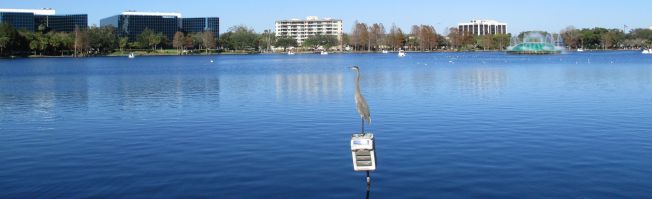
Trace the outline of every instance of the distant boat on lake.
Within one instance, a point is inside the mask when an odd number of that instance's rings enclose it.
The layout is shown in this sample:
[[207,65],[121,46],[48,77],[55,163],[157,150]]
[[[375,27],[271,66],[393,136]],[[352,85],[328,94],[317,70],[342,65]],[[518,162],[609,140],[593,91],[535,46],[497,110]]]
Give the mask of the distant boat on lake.
[[384,54],[387,54],[389,52],[386,50],[382,50],[383,55]]
[[652,49],[646,49],[642,51],[642,54],[652,54]]
[[584,49],[583,48],[579,48],[578,47],[577,52],[584,52]]
[[399,50],[398,55],[400,57],[405,57],[406,55],[405,51],[403,50]]
[[326,55],[330,54],[326,51],[321,51],[320,55],[321,54],[322,55]]

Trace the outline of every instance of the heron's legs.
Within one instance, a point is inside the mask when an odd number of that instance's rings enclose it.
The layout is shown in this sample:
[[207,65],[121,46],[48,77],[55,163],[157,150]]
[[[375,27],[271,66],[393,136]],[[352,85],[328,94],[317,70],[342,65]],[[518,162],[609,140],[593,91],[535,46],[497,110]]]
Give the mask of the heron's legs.
[[362,119],[361,122],[361,132],[364,136],[365,133],[364,128],[364,119]]

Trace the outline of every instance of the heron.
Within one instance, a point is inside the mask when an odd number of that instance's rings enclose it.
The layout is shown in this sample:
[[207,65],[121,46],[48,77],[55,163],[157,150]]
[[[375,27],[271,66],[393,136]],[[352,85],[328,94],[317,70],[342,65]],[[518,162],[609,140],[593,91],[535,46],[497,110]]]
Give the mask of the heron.
[[361,127],[361,131],[364,135],[365,131],[364,130],[365,122],[370,125],[371,122],[371,118],[369,108],[367,103],[364,97],[362,96],[360,86],[360,70],[358,66],[354,66],[350,68],[356,72],[355,85],[355,93],[354,97],[356,105],[356,110],[360,116],[362,122]]

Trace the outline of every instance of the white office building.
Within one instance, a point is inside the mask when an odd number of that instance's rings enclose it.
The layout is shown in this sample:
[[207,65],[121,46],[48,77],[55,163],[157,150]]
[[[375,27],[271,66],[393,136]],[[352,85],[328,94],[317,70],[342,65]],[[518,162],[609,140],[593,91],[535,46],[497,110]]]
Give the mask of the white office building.
[[336,36],[339,41],[341,41],[343,32],[343,25],[342,20],[336,19],[327,18],[321,19],[315,16],[310,16],[303,20],[298,19],[282,20],[276,21],[275,26],[276,33],[275,33],[277,37],[288,37],[296,39],[299,44],[302,44],[304,40],[310,36],[319,34],[322,35],[331,35]]
[[493,20],[472,20],[468,23],[459,23],[458,26],[459,31],[463,33],[475,35],[480,36],[484,35],[507,34],[506,28],[507,24]]

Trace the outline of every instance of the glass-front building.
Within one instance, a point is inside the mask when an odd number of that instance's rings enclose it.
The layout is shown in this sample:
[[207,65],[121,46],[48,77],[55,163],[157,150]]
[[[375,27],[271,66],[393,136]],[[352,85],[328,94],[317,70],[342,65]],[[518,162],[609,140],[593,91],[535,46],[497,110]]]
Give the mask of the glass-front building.
[[119,36],[124,37],[128,37],[131,42],[135,41],[140,34],[146,29],[149,29],[157,33],[162,33],[170,40],[174,39],[174,34],[178,31],[189,33],[197,32],[210,31],[214,33],[216,38],[219,36],[219,18],[215,17],[191,18],[181,18],[181,13],[169,13],[147,12],[143,12],[127,11],[129,12],[124,12],[119,15],[112,16],[107,18],[101,19],[100,24],[102,26],[114,26],[118,31]]
[[35,30],[34,27],[35,22],[33,13],[27,13],[7,12],[0,12],[0,22],[7,24],[9,24],[13,27],[17,29],[21,29],[31,31],[33,32]]
[[216,38],[219,38],[219,18],[217,17],[205,17],[203,18],[182,18],[182,31],[188,33],[198,32],[209,31],[213,32]]
[[55,10],[51,9],[40,9],[36,10],[22,9],[0,9],[0,22],[9,24],[16,28],[31,31],[38,30],[39,25],[45,25],[45,27],[52,31],[67,32],[72,32],[77,27],[85,29],[88,25],[88,16],[85,14],[61,15],[55,15]]
[[66,32],[73,32],[76,26],[82,29],[87,28],[88,21],[88,16],[85,14],[77,14],[73,15],[56,15],[52,16],[42,15],[35,15],[35,30],[38,30],[38,26],[42,24],[49,28],[51,31]]
[[118,35],[122,37],[128,37],[130,41],[135,41],[138,35],[140,35],[145,29],[149,29],[157,33],[163,33],[168,39],[173,38],[175,33],[179,30],[179,17],[175,16],[165,15],[161,16],[143,15],[138,15],[126,14],[122,13],[124,14],[114,16],[100,20],[100,26],[111,26],[115,27],[118,31]]

